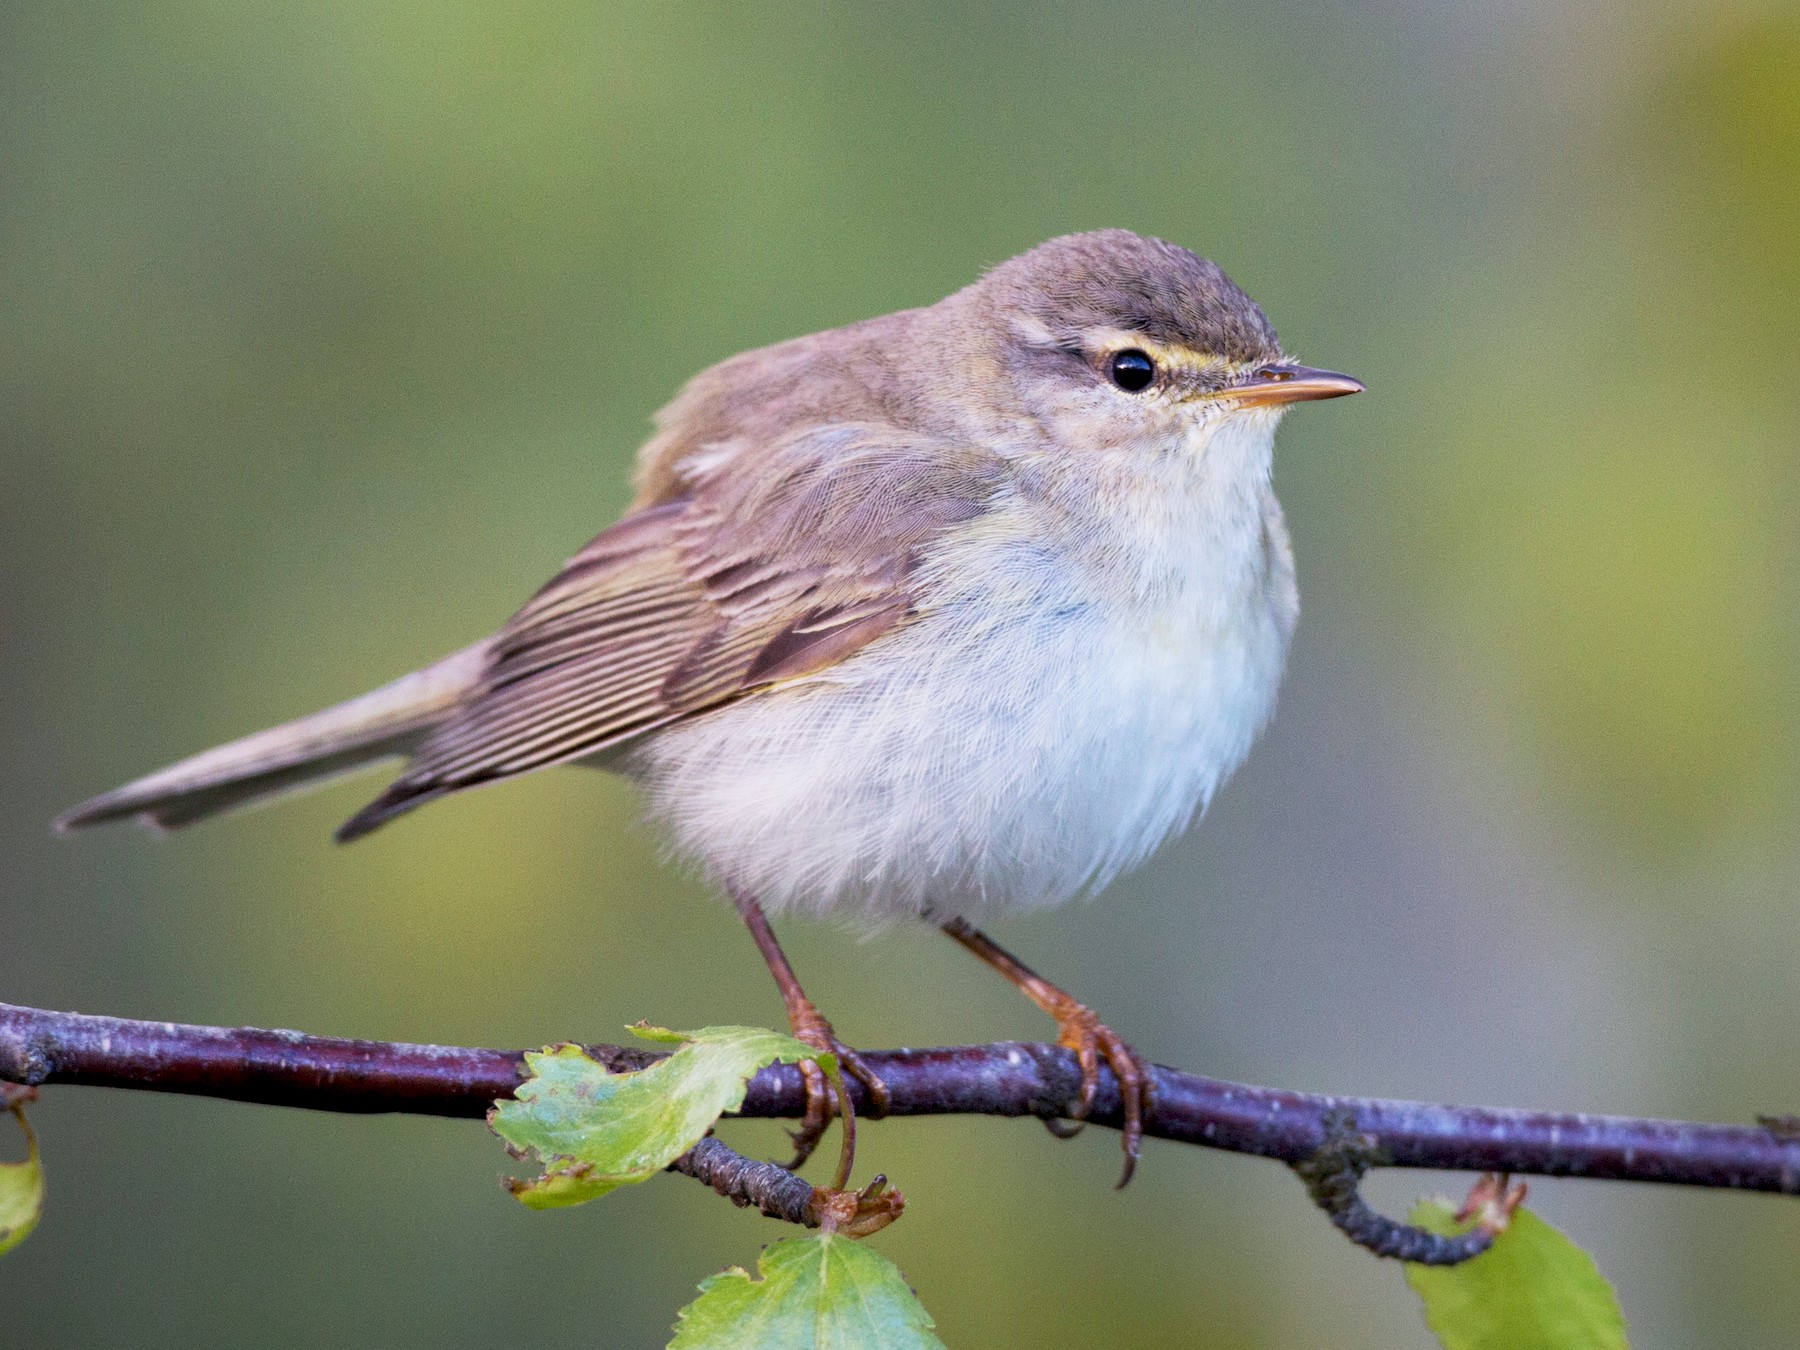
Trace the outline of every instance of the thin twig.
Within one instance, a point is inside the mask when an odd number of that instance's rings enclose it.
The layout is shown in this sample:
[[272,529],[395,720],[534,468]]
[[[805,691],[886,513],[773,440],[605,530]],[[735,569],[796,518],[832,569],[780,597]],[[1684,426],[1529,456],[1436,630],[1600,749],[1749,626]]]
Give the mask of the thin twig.
[[808,1227],[819,1227],[818,1206],[814,1198],[819,1188],[776,1164],[751,1160],[735,1152],[711,1135],[669,1165],[669,1169],[700,1180],[740,1207],[754,1207],[768,1217]]
[[668,1169],[699,1179],[740,1207],[755,1207],[765,1216],[811,1228],[823,1228],[860,1237],[881,1229],[899,1217],[905,1208],[904,1196],[880,1174],[862,1191],[846,1191],[814,1186],[777,1164],[747,1159],[711,1135],[670,1164]]
[[[1230,1083],[1159,1067],[1154,1070],[1154,1110],[1144,1123],[1150,1136],[1302,1164],[1332,1140],[1335,1120],[1351,1119],[1384,1166],[1638,1181],[1800,1194],[1800,1138],[1793,1130],[1326,1096]],[[290,1032],[132,1021],[0,1004],[0,1079],[32,1085],[85,1084],[173,1092],[325,1110],[480,1117],[495,1100],[511,1096],[523,1073],[522,1052],[333,1039]],[[890,1115],[981,1114],[1059,1119],[1080,1091],[1080,1071],[1073,1052],[1052,1045],[999,1043],[982,1047],[866,1052],[865,1059],[890,1089]],[[775,1064],[752,1079],[740,1116],[791,1119],[803,1115],[807,1095],[798,1069]],[[1088,1121],[1117,1129],[1121,1121],[1118,1085],[1105,1070]],[[656,1057],[645,1051],[599,1044],[588,1050],[614,1069],[638,1068]],[[865,1106],[861,1087],[852,1080],[847,1089]]]
[[1349,1240],[1383,1257],[1433,1266],[1453,1266],[1480,1254],[1491,1246],[1496,1231],[1481,1225],[1462,1235],[1446,1236],[1391,1219],[1370,1207],[1360,1194],[1360,1183],[1368,1170],[1386,1161],[1377,1141],[1357,1129],[1355,1120],[1345,1112],[1326,1119],[1327,1137],[1317,1150],[1293,1166],[1314,1201]]

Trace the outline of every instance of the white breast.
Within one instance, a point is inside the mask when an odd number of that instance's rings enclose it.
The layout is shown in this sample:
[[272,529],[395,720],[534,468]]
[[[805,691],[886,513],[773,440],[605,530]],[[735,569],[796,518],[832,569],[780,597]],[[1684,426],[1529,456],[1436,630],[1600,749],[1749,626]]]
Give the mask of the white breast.
[[1184,827],[1241,760],[1270,714],[1296,609],[1286,533],[1265,482],[1271,426],[1235,452],[1262,456],[1262,474],[1219,474],[1217,492],[1144,484],[1167,509],[1142,512],[1123,494],[1086,511],[1073,538],[1062,521],[1025,507],[988,518],[981,533],[935,559],[924,616],[826,673],[663,731],[632,753],[630,767],[680,852],[753,893],[772,911],[839,912],[866,922],[919,914],[967,915],[1056,904],[1106,883]]

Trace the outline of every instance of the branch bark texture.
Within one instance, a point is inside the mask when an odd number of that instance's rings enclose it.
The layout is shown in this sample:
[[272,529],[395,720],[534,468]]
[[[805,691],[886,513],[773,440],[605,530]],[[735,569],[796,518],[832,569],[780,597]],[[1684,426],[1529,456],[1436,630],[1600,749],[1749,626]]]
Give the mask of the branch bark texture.
[[[1800,1195],[1800,1134],[1779,1126],[1707,1124],[1583,1114],[1536,1112],[1313,1094],[1239,1084],[1158,1067],[1147,1135],[1304,1165],[1349,1127],[1365,1137],[1369,1165],[1636,1181]],[[76,1084],[160,1091],[343,1112],[391,1112],[479,1118],[495,1100],[510,1096],[524,1074],[522,1051],[347,1040],[280,1031],[137,1021],[0,1004],[0,1080],[29,1085]],[[983,1046],[864,1053],[891,1090],[890,1115],[978,1114],[1058,1119],[1079,1091],[1080,1071],[1072,1051],[1042,1044],[1000,1043]],[[798,1069],[775,1064],[753,1079],[739,1116],[796,1119],[805,1111],[806,1092]],[[1105,1073],[1089,1120],[1117,1128],[1121,1119],[1117,1081]],[[588,1051],[616,1071],[641,1068],[654,1053],[598,1044]]]

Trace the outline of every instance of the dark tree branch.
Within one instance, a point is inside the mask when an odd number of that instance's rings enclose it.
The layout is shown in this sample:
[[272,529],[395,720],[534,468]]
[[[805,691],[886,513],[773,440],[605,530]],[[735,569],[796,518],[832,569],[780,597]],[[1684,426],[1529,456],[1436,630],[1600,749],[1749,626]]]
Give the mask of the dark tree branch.
[[[1723,1125],[1327,1096],[1230,1083],[1157,1066],[1147,1135],[1279,1160],[1297,1169],[1340,1228],[1377,1249],[1408,1242],[1356,1198],[1355,1185],[1369,1166],[1626,1180],[1800,1195],[1800,1132],[1776,1125]],[[523,1075],[523,1052],[334,1039],[291,1032],[132,1021],[0,1004],[0,1080],[29,1085],[80,1084],[164,1091],[324,1110],[481,1117],[495,1100],[510,1097]],[[889,1087],[891,1115],[981,1114],[1059,1119],[1079,1093],[1080,1071],[1073,1052],[1051,1045],[999,1043],[980,1047],[865,1052],[867,1061]],[[703,1144],[677,1165],[743,1202],[787,1218],[819,1194],[791,1174]],[[803,1079],[795,1067],[774,1064],[752,1079],[740,1116],[797,1119],[807,1106]],[[1105,1070],[1089,1121],[1116,1128],[1122,1123],[1117,1082]],[[654,1052],[597,1044],[588,1051],[615,1071],[640,1068],[656,1058]],[[859,1108],[866,1105],[860,1084],[848,1083]],[[1342,1152],[1354,1135],[1354,1156]]]

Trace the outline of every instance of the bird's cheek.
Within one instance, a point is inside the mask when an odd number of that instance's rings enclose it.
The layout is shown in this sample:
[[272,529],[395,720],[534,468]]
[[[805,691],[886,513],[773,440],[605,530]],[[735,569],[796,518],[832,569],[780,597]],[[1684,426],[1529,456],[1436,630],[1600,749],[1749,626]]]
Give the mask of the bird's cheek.
[[1119,406],[1117,398],[1070,404],[1058,410],[1053,420],[1055,437],[1071,454],[1086,454],[1124,447],[1144,440],[1147,430],[1140,409]]

